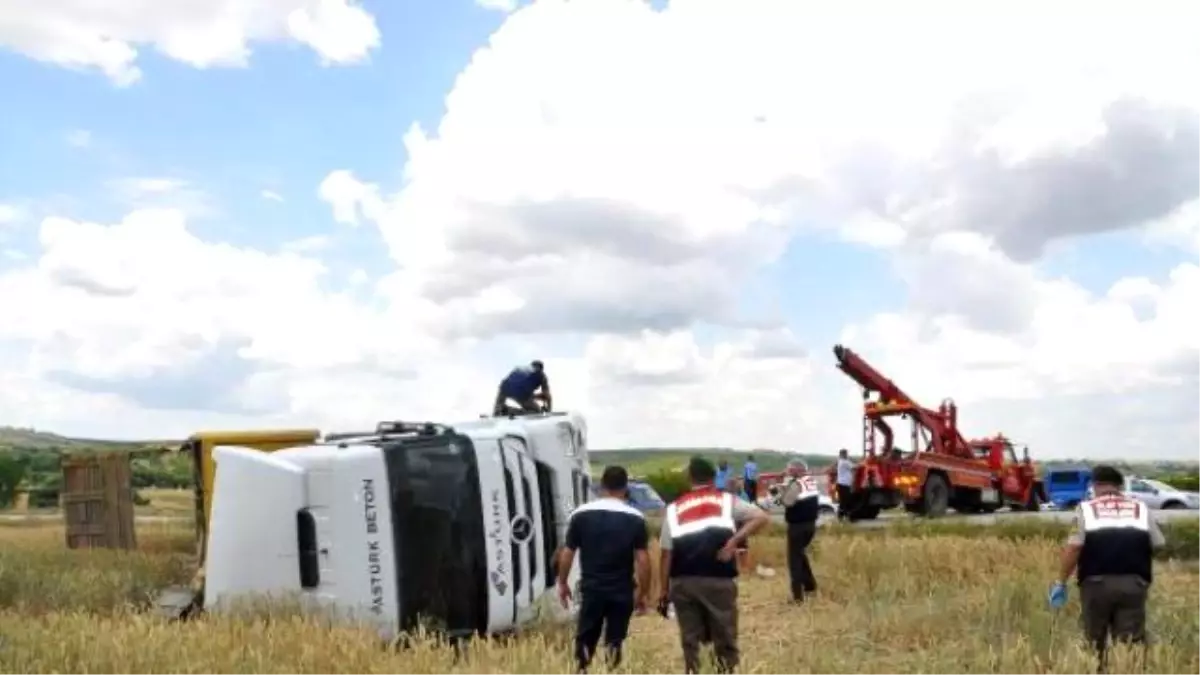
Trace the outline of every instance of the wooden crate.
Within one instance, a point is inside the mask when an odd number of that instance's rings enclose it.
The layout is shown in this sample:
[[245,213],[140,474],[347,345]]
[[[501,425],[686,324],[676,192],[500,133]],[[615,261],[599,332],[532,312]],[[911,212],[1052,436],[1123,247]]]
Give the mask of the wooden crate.
[[63,477],[61,498],[66,528],[66,546],[71,549],[86,548],[136,549],[134,526],[133,495],[131,476],[131,457],[127,452],[67,457],[62,460]]

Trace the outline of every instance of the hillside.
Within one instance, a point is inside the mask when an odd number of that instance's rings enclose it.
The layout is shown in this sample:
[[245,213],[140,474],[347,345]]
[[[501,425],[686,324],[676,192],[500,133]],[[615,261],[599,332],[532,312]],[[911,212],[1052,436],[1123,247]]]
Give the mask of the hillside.
[[140,449],[157,442],[151,441],[139,441],[135,442],[72,438],[50,432],[18,427],[0,426],[0,449],[43,450],[80,450],[93,449],[116,450],[129,450]]
[[706,448],[641,448],[594,450],[589,453],[591,464],[597,474],[606,465],[622,465],[633,475],[647,475],[658,471],[685,467],[690,458],[698,455],[716,462],[724,458],[732,466],[740,468],[748,456],[753,456],[761,472],[774,472],[783,470],[790,459],[801,458],[813,469],[829,466],[836,459],[831,455],[800,453],[787,453],[774,450],[759,450],[747,451],[728,448],[710,447]]

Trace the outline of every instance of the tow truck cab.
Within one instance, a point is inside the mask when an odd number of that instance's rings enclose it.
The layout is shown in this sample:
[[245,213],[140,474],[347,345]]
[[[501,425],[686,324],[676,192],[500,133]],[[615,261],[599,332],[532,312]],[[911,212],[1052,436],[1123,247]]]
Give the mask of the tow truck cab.
[[[289,596],[348,620],[369,622],[387,639],[423,624],[452,636],[507,632],[539,616],[567,619],[575,609],[563,610],[554,596],[555,553],[563,540],[569,512],[588,499],[586,425],[580,415],[553,413],[511,418],[487,418],[454,425],[384,422],[371,434],[334,434],[316,443],[267,454],[233,445],[214,448],[216,468],[206,562],[205,607],[217,614],[254,595]],[[578,564],[569,574],[572,584],[578,580]]]

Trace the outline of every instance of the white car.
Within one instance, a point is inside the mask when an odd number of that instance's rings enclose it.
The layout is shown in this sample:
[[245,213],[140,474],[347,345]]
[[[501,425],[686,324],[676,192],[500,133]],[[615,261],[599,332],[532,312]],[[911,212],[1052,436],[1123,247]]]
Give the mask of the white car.
[[[822,518],[836,515],[837,507],[835,503],[826,493],[822,492],[818,494],[819,510],[819,514]],[[782,513],[783,509],[782,505],[778,502],[776,497],[770,496],[760,498],[756,503],[759,507],[772,513]]]
[[[1200,493],[1182,491],[1160,481],[1133,476],[1126,477],[1124,492],[1126,496],[1139,500],[1154,509],[1200,509]],[[1088,497],[1094,496],[1094,490],[1089,486]]]

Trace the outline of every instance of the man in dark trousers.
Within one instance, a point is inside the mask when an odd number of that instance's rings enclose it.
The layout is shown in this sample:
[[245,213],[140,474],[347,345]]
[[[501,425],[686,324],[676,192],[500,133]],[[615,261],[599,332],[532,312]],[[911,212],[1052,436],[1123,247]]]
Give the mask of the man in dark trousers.
[[787,467],[788,481],[781,500],[785,508],[785,520],[787,524],[787,557],[793,603],[802,603],[806,595],[816,591],[817,585],[807,554],[807,549],[815,535],[820,508],[819,495],[814,477],[807,472],[807,467],[800,460],[792,460]]
[[849,452],[844,448],[839,450],[838,457],[835,466],[835,481],[837,500],[837,515],[840,521],[847,517],[847,508],[853,488],[855,463],[849,458]]
[[1056,609],[1064,605],[1067,598],[1067,580],[1075,572],[1079,588],[1084,632],[1098,653],[1100,673],[1107,669],[1106,653],[1109,640],[1144,645],[1146,634],[1146,605],[1149,587],[1152,582],[1152,557],[1154,549],[1165,545],[1165,539],[1148,506],[1123,494],[1124,478],[1118,470],[1109,466],[1098,466],[1091,470],[1095,496],[1078,507],[1072,532],[1062,552],[1059,574],[1049,593],[1050,604]]
[[603,632],[610,670],[620,663],[622,643],[627,636],[630,621],[635,608],[644,612],[650,581],[650,569],[647,548],[648,534],[642,513],[627,503],[628,477],[624,467],[612,466],[605,469],[602,475],[598,499],[582,504],[569,517],[565,547],[560,556],[558,567],[558,594],[565,607],[571,598],[568,577],[576,552],[580,552],[581,575],[579,608],[575,652],[580,673],[587,670]]
[[700,644],[710,638],[716,653],[717,666],[720,672],[731,672],[739,664],[736,552],[749,537],[769,522],[769,513],[714,485],[716,471],[711,463],[701,458],[694,458],[687,469],[693,488],[667,506],[660,537],[661,556],[659,569],[660,607],[669,601],[674,607],[679,626],[686,673],[698,673]]

